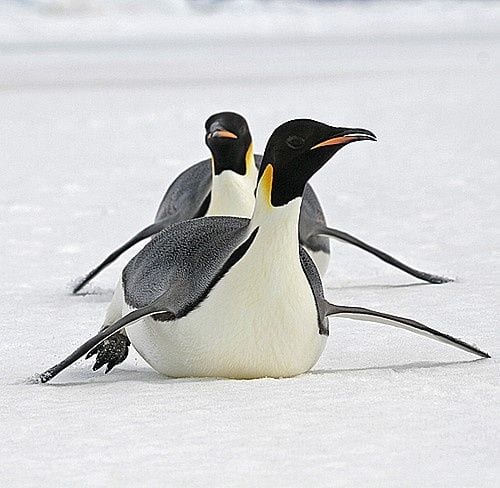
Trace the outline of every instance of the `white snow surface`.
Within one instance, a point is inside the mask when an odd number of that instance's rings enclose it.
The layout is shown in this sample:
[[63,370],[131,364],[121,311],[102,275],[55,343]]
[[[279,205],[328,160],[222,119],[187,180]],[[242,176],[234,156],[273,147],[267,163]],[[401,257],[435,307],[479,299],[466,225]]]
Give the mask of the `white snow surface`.
[[[1,6],[0,51],[0,289],[2,321],[0,348],[0,486],[281,486],[498,487],[499,471],[498,426],[499,286],[499,127],[500,29],[498,2],[423,3],[408,5],[392,3],[394,10],[383,3],[324,5],[294,13],[273,4],[239,16],[239,23],[227,22],[229,6],[219,12],[136,15],[130,12],[50,13],[13,4]],[[327,297],[335,303],[370,307],[413,318],[474,343],[494,357],[486,361],[402,330],[332,318],[331,333],[324,355],[310,373],[295,378],[242,381],[219,379],[167,379],[151,369],[132,351],[127,360],[106,376],[91,371],[91,361],[79,361],[47,385],[27,385],[24,379],[58,362],[99,328],[120,270],[134,253],[130,252],[98,277],[86,296],[71,296],[70,284],[151,220],[166,187],[181,170],[208,155],[203,143],[203,122],[208,115],[218,110],[236,110],[248,118],[259,153],[273,128],[289,118],[310,117],[335,125],[369,128],[379,136],[379,143],[357,143],[341,151],[313,180],[331,225],[350,232],[424,270],[457,278],[454,283],[428,286],[347,245],[332,242],[333,259],[325,283]],[[264,15],[284,19],[276,31]],[[157,19],[156,27],[147,26],[143,16]],[[172,33],[159,25],[176,25]]]

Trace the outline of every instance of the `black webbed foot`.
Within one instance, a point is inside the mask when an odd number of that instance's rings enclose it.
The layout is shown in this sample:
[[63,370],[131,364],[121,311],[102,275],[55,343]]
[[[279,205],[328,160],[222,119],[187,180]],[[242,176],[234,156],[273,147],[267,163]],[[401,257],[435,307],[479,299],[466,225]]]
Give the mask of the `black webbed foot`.
[[107,364],[105,374],[107,374],[111,369],[125,360],[127,358],[130,341],[126,335],[118,332],[112,335],[106,339],[87,354],[86,359],[96,355],[96,360],[92,370],[96,371],[106,364]]

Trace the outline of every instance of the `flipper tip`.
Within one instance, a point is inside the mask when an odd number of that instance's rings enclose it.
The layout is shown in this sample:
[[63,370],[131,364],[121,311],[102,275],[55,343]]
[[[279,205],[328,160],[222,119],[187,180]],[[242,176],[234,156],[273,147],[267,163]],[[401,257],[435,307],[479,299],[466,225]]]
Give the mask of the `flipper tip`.
[[486,352],[479,349],[476,344],[468,344],[462,340],[458,340],[459,344],[467,346],[464,349],[469,352],[478,356],[482,359],[491,359],[491,355]]
[[427,281],[430,283],[435,284],[439,284],[450,283],[455,281],[455,279],[442,276],[432,275],[431,274],[429,278]]
[[79,291],[86,285],[87,281],[86,276],[82,277],[79,277],[73,280],[67,285],[69,289],[71,294],[78,294]]
[[72,294],[78,294],[83,287],[85,286],[86,282],[86,280],[84,279],[78,279],[73,287],[71,291]]
[[70,283],[67,288],[70,294],[79,296],[100,295],[108,294],[110,291],[106,289],[88,282],[87,278],[80,278],[82,279],[75,280]]
[[49,371],[42,373],[36,373],[31,376],[25,380],[26,385],[27,384],[43,384],[49,381],[52,377],[51,373]]

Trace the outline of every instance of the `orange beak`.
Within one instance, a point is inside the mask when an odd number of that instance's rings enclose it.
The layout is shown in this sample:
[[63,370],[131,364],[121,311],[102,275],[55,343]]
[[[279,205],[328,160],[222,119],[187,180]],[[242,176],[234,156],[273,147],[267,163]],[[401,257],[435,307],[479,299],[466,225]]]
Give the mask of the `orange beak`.
[[231,132],[226,130],[218,129],[208,134],[208,138],[225,138],[236,139],[239,137],[238,136]]
[[372,133],[368,131],[365,131],[357,133],[353,131],[353,132],[349,134],[339,135],[324,141],[312,147],[311,150],[316,149],[321,147],[338,145],[343,144],[347,144],[351,142],[363,140],[368,140],[377,141],[376,136]]

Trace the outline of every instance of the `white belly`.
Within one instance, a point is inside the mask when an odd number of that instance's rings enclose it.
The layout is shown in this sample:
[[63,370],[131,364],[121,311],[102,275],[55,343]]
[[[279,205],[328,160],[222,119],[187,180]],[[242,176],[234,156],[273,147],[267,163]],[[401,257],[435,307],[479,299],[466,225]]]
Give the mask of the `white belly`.
[[325,345],[326,337],[319,334],[316,306],[312,292],[298,261],[294,263],[286,256],[276,260],[271,258],[266,262],[262,250],[267,244],[257,237],[247,254],[236,264],[212,290],[200,306],[181,319],[171,322],[158,322],[149,317],[127,328],[127,333],[133,345],[145,360],[156,370],[166,375],[175,377],[200,376],[239,378],[282,377],[293,376],[309,370],[318,360]]

